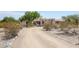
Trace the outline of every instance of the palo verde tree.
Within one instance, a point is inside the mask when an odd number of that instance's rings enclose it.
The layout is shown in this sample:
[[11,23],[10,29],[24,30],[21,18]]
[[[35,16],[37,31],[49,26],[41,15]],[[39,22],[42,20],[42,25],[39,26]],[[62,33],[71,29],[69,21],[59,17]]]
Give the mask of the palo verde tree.
[[28,24],[29,25],[27,26],[32,25],[32,21],[35,19],[40,17],[40,14],[36,11],[29,11],[25,12],[25,14],[21,17],[18,19],[21,21],[26,21]]

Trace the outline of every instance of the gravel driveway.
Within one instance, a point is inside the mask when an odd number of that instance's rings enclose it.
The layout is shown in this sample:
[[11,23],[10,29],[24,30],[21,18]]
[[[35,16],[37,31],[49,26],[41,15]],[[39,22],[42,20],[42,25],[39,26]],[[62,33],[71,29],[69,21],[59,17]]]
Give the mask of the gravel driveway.
[[62,40],[50,35],[43,31],[42,32],[42,28],[38,27],[33,27],[31,28],[23,28],[19,33],[18,38],[17,36],[16,40],[13,41],[12,46],[14,48],[73,48],[78,47],[74,45],[65,41],[66,40]]

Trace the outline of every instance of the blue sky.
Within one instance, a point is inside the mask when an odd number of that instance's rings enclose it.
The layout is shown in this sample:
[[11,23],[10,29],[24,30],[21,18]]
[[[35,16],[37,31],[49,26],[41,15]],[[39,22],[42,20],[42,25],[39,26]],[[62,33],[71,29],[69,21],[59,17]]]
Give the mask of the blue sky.
[[[61,16],[65,16],[75,14],[79,14],[79,11],[39,11],[40,14],[45,18],[58,18],[56,19],[63,17]],[[24,15],[25,11],[0,11],[0,19],[4,19],[2,18],[6,16],[11,16],[17,19],[21,16]]]
[[63,16],[71,15],[75,14],[79,14],[79,11],[48,11],[44,12],[42,11],[40,12],[42,16],[43,15],[44,17],[51,18],[61,18]]

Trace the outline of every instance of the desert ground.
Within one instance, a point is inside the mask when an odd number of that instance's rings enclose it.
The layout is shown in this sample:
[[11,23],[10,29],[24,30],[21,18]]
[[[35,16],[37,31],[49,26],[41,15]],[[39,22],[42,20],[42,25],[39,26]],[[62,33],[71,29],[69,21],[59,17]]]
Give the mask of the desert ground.
[[[62,39],[57,37],[53,34],[48,34],[47,32],[43,31],[41,27],[35,27],[31,28],[23,28],[19,33],[18,38],[17,36],[16,41],[15,39],[12,45],[13,48],[68,48],[77,47],[79,46],[75,46],[75,45],[68,42],[64,40],[62,40]],[[67,37],[63,38],[66,39],[66,38]]]
[[19,33],[17,34],[19,35],[14,38],[10,40],[2,41],[0,41],[1,43],[1,47],[14,48],[78,48],[79,46],[74,44],[74,42],[77,42],[77,40],[73,40],[73,36],[72,38],[69,38],[63,35],[58,35],[54,34],[58,31],[45,31],[41,28],[43,27],[31,27],[29,28],[25,28],[21,29]]

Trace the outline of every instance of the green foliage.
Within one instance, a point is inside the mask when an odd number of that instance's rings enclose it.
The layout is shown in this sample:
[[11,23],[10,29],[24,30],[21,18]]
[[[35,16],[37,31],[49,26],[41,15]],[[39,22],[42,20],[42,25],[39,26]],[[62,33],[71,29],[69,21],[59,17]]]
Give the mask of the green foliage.
[[3,20],[0,21],[1,22],[19,22],[16,20],[12,17],[4,17]]
[[26,21],[25,16],[21,16],[19,19],[21,22],[24,21]]
[[24,21],[28,22],[28,25],[32,25],[32,21],[35,19],[40,17],[40,14],[36,11],[28,11],[24,13],[26,14],[19,18],[19,19],[21,22]]
[[62,17],[64,19],[65,23],[62,25],[61,26],[62,28],[63,26],[64,25],[67,25],[65,26],[64,27],[67,28],[69,31],[71,27],[72,28],[75,30],[73,30],[73,34],[77,33],[75,29],[76,28],[78,28],[79,22],[79,15],[71,15]]
[[4,38],[5,40],[10,39],[16,36],[18,32],[21,27],[20,23],[18,23],[20,22],[16,20],[12,17],[4,17],[4,19],[0,21],[0,28],[4,28],[5,30],[5,37]]
[[3,20],[0,21],[0,28],[4,28],[6,24],[10,23],[19,24],[20,24],[18,20],[16,20],[12,17],[4,17]]
[[34,21],[33,20],[40,17],[40,14],[39,13],[35,11],[30,11],[32,12],[29,11],[27,12],[25,12],[25,16],[26,20],[30,21]]
[[79,22],[79,16],[77,15],[68,15],[70,16],[62,17],[68,25],[74,26],[74,25],[78,26]]

